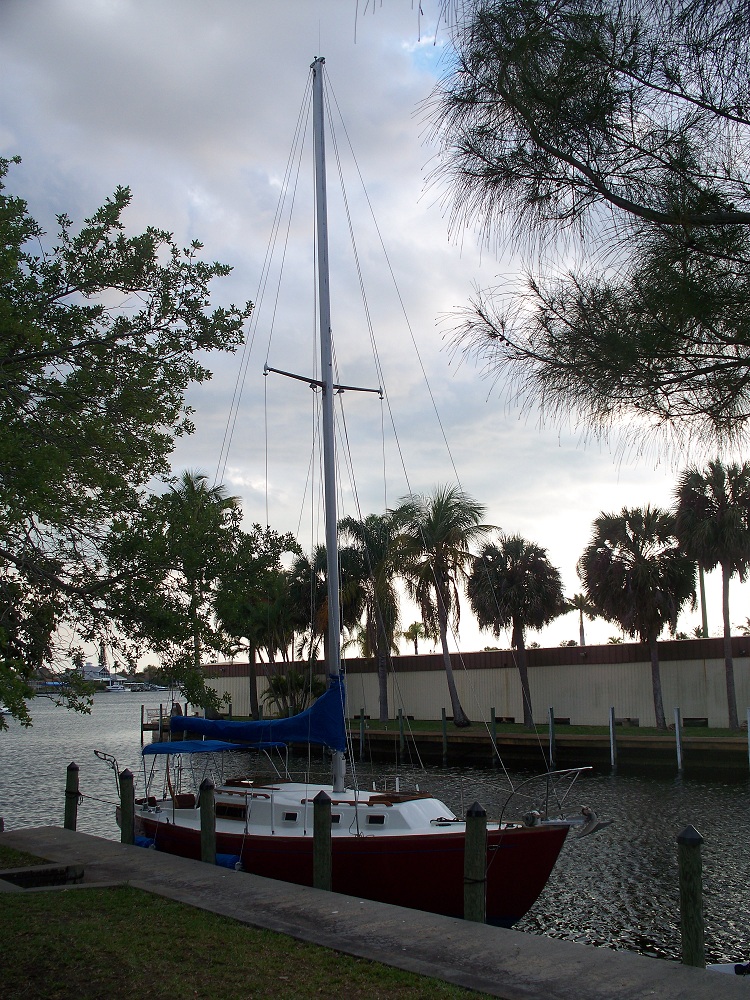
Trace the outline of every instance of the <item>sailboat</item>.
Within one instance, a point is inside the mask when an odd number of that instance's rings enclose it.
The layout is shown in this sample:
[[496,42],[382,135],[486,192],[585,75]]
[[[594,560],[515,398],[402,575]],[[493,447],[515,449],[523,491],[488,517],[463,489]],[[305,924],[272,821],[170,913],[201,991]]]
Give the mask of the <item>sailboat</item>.
[[[246,722],[216,721],[186,716],[171,719],[172,732],[183,737],[173,742],[148,745],[143,749],[146,795],[135,803],[136,831],[142,843],[162,851],[197,859],[201,857],[200,805],[194,792],[183,792],[175,784],[186,757],[194,764],[204,754],[258,752],[268,764],[272,750],[297,743],[325,746],[332,756],[332,779],[328,784],[290,780],[284,768],[253,777],[224,780],[210,792],[215,795],[217,855],[250,873],[310,886],[313,879],[313,801],[323,791],[331,801],[332,889],[337,892],[457,917],[463,917],[466,821],[428,792],[361,788],[346,776],[346,697],[341,665],[333,397],[336,390],[331,344],[323,100],[323,57],[313,61],[313,118],[316,177],[318,283],[321,342],[321,380],[305,379],[320,387],[322,394],[326,550],[327,554],[329,687],[309,709],[292,718]],[[573,823],[566,819],[533,812],[522,822],[488,822],[486,856],[486,920],[509,927],[526,913],[543,890]],[[145,762],[165,755],[172,764],[163,798],[150,795]],[[552,786],[562,771],[545,777]]]

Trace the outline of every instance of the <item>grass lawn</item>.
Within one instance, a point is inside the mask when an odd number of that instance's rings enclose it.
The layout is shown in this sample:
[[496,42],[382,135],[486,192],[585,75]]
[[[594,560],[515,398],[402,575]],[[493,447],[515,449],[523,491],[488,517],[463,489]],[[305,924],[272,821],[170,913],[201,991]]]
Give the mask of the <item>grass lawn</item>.
[[[356,997],[364,1000],[395,998],[406,1000],[460,1000],[484,995],[311,945],[272,932],[252,929],[237,922],[128,887],[0,894],[0,939],[5,943],[0,992],[4,1000],[128,1000],[145,997],[151,1000],[287,1000]],[[29,856],[0,847],[0,867],[17,867],[29,863]]]

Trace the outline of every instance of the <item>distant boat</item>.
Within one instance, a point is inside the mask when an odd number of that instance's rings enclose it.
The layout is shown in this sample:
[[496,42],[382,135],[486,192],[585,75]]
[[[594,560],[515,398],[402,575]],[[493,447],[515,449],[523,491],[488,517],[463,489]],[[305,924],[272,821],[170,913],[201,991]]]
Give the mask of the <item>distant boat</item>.
[[112,682],[105,687],[103,691],[117,693],[125,692],[129,690],[125,685],[119,682]]

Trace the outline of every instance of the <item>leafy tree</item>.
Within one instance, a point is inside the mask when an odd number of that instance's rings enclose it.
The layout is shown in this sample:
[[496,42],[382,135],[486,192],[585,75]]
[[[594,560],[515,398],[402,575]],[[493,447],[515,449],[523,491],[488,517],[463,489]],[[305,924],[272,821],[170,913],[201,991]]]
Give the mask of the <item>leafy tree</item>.
[[458,627],[460,612],[458,584],[465,579],[473,558],[470,546],[484,537],[491,527],[480,522],[486,509],[457,487],[437,486],[431,495],[413,495],[405,499],[394,513],[402,526],[400,541],[403,574],[408,591],[420,609],[423,623],[428,634],[439,634],[455,725],[460,728],[471,724],[463,709],[457,693],[448,646],[447,635],[450,623]]
[[151,227],[137,236],[127,236],[122,217],[130,201],[129,189],[121,188],[76,231],[67,215],[59,215],[57,244],[50,248],[23,200],[7,194],[2,183],[10,163],[0,159],[0,455],[0,635],[3,683],[0,696],[15,705],[12,686],[43,666],[69,666],[78,641],[96,641],[111,623],[109,595],[113,582],[103,553],[112,522],[132,515],[144,501],[144,485],[166,475],[175,437],[193,430],[184,396],[187,386],[211,376],[197,358],[197,352],[236,349],[251,307],[210,310],[209,284],[229,272],[229,267],[201,262],[199,242],[182,251],[168,233]]
[[566,610],[560,573],[549,561],[545,549],[524,539],[519,535],[500,535],[498,542],[485,545],[476,559],[467,584],[467,591],[471,606],[481,628],[490,630],[498,639],[506,627],[511,626],[511,645],[516,651],[516,662],[521,680],[524,720],[524,724],[531,729],[534,725],[529,683],[525,635],[528,628],[539,629]]
[[570,612],[577,611],[579,615],[579,637],[581,646],[585,646],[584,615],[591,620],[597,617],[597,609],[585,594],[577,593],[571,598],[566,600],[566,611]]
[[399,599],[395,584],[398,568],[398,521],[391,512],[383,515],[370,514],[361,520],[347,517],[339,521],[339,531],[360,555],[362,575],[360,582],[363,589],[364,602],[365,656],[374,656],[377,664],[379,691],[379,721],[388,721],[388,660],[391,652],[397,651],[395,636],[400,623]]
[[627,417],[636,436],[648,425],[713,441],[736,440],[746,435],[750,410],[750,324],[746,304],[750,290],[750,192],[748,168],[750,89],[746,70],[750,25],[745,8],[732,2],[569,0],[551,6],[543,0],[485,0],[471,5],[456,32],[457,55],[434,101],[434,122],[443,146],[442,171],[454,193],[453,226],[476,224],[486,242],[507,240],[507,220],[517,241],[542,245],[548,261],[550,241],[571,262],[571,242],[579,236],[585,265],[553,278],[529,271],[525,295],[478,293],[456,335],[492,377],[508,377],[509,393],[539,402],[548,415],[567,420],[572,410],[595,428],[606,428]]
[[292,646],[295,629],[302,626],[290,596],[290,575],[281,565],[281,556],[288,552],[299,554],[299,546],[291,534],[280,535],[272,529],[255,524],[249,532],[240,532],[233,557],[220,573],[215,595],[213,608],[222,631],[247,651],[250,671],[250,705],[253,718],[259,718],[256,661],[257,652],[264,649],[270,664],[279,653],[285,661]]
[[591,540],[579,561],[578,569],[586,594],[604,618],[618,623],[624,631],[649,644],[654,705],[657,728],[666,729],[661,684],[657,640],[664,626],[674,635],[679,612],[686,602],[695,602],[695,564],[680,548],[675,537],[675,518],[670,512],[648,506],[644,509],[623,508],[620,514],[602,514],[595,520]]
[[722,573],[722,601],[724,632],[724,653],[729,723],[731,729],[739,729],[733,666],[729,604],[729,580],[736,575],[744,581],[750,567],[750,463],[724,465],[715,459],[702,470],[691,466],[680,475],[676,491],[676,533],[682,547],[689,556],[708,570],[720,565]]

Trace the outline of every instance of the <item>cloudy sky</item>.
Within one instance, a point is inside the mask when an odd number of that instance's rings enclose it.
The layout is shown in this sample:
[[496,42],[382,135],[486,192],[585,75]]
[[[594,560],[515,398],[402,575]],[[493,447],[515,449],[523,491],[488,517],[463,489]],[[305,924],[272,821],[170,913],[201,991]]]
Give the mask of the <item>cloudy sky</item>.
[[[150,224],[171,231],[182,245],[199,238],[208,257],[232,265],[232,275],[215,285],[214,303],[257,302],[249,353],[207,360],[215,378],[190,396],[198,431],[175,452],[174,468],[220,472],[230,493],[241,496],[247,518],[287,530],[308,541],[316,533],[318,472],[309,475],[312,395],[305,384],[263,374],[263,363],[309,376],[313,372],[312,217],[309,140],[302,150],[293,214],[281,220],[274,261],[286,255],[281,276],[275,262],[264,281],[264,262],[313,58],[325,55],[330,100],[367,306],[363,307],[338,180],[337,155],[329,139],[332,317],[340,382],[352,385],[380,386],[366,316],[370,316],[387,397],[346,393],[346,430],[356,486],[343,474],[340,514],[379,512],[409,491],[423,492],[458,478],[463,489],[487,506],[487,522],[546,546],[570,594],[581,588],[574,569],[598,513],[647,503],[669,505],[678,466],[651,449],[640,455],[619,450],[616,442],[587,441],[574,427],[543,426],[535,416],[507,406],[502,392],[447,348],[445,316],[466,302],[475,286],[512,280],[520,262],[479,252],[473,232],[450,233],[442,190],[426,183],[436,157],[422,108],[445,64],[449,38],[435,27],[436,1],[400,0],[168,0],[2,0],[0,7],[0,156],[21,155],[7,188],[27,199],[31,212],[53,237],[57,212],[79,221],[94,211],[119,184],[131,186],[134,199],[125,219],[132,233]],[[227,462],[219,461],[238,372],[247,371]],[[544,631],[544,644],[578,637],[576,617],[569,614]],[[468,650],[495,642],[475,629],[465,614],[460,646]],[[709,616],[711,634],[721,628],[718,582],[711,582]],[[587,641],[605,641],[617,628],[601,621],[587,625]],[[743,622],[749,611],[739,585],[733,595],[733,621]],[[698,622],[698,613],[686,613],[679,626],[690,631]]]

